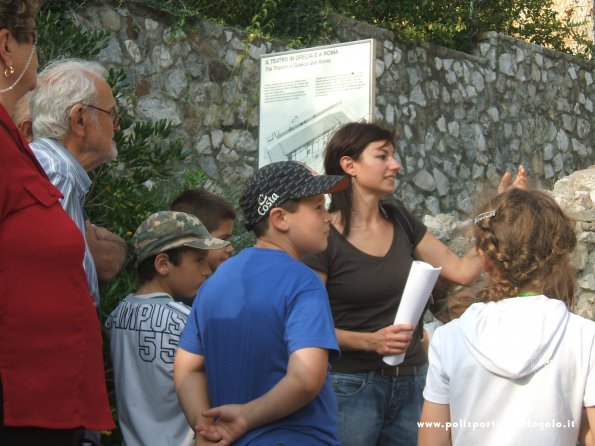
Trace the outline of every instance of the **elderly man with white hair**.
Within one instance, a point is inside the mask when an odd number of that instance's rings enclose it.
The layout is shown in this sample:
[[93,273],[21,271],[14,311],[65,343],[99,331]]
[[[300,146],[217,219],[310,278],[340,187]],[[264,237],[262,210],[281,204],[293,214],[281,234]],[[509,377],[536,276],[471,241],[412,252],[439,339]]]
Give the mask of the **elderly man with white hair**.
[[[30,146],[51,181],[63,194],[62,205],[78,227],[85,239],[85,252],[83,264],[90,290],[97,308],[100,302],[98,276],[104,281],[109,281],[116,275],[124,263],[126,255],[126,244],[120,237],[103,228],[91,224],[84,210],[85,197],[92,184],[87,172],[116,158],[117,151],[113,137],[119,126],[116,102],[111,89],[106,80],[106,69],[98,63],[80,60],[66,59],[54,62],[47,66],[38,77],[38,82],[29,102],[32,122],[31,127],[34,140]],[[98,432],[82,431],[80,445],[101,445],[101,440]],[[21,131],[25,128],[20,121],[27,119],[26,103],[14,112],[22,116],[17,117]]]
[[39,74],[37,86],[30,99],[33,140],[30,146],[52,182],[63,194],[62,205],[85,236],[86,246],[84,265],[90,289],[97,307],[99,303],[98,275],[104,282],[115,276],[123,264],[126,254],[126,245],[120,237],[103,228],[96,227],[89,222],[83,208],[86,195],[92,183],[87,173],[116,157],[117,151],[113,137],[119,126],[116,101],[106,78],[106,68],[95,62],[70,59],[53,62]]

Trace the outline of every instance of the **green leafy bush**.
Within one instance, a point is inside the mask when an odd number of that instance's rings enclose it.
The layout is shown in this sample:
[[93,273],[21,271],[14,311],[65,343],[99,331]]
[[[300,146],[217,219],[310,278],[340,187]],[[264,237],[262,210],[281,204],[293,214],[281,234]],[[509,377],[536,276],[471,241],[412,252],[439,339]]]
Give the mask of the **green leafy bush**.
[[97,55],[99,51],[107,45],[109,36],[109,32],[104,30],[96,32],[85,29],[77,26],[70,21],[66,20],[63,14],[50,10],[42,9],[39,17],[37,21],[38,45],[38,56],[40,68],[44,66],[50,61],[59,58],[69,57],[80,58],[91,58]]

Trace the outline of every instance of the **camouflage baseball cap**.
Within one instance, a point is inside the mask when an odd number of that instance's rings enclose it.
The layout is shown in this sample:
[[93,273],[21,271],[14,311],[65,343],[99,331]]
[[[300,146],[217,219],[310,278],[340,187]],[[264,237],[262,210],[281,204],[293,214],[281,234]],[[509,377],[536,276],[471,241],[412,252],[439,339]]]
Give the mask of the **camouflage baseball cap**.
[[305,164],[297,161],[282,161],[266,165],[259,169],[247,182],[240,200],[240,206],[247,222],[246,227],[251,229],[268,215],[271,209],[279,206],[289,200],[296,200],[320,194],[338,191],[344,188],[350,183],[346,176],[334,175],[319,175]]
[[178,247],[186,247],[209,250],[222,248],[228,246],[231,242],[212,237],[198,218],[193,215],[181,212],[169,211],[161,211],[153,214],[140,224],[132,238],[132,242],[139,262],[153,255]]

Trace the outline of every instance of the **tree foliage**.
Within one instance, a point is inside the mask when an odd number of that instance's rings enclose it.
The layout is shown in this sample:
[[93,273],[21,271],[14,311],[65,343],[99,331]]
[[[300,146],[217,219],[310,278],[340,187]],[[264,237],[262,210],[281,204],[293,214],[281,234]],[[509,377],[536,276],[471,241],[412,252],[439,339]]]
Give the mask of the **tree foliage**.
[[398,39],[426,41],[467,52],[472,46],[474,37],[480,32],[493,31],[501,32],[521,39],[585,58],[592,58],[593,39],[580,30],[581,23],[572,20],[572,7],[562,14],[555,11],[555,0],[323,0],[296,1],[292,0],[245,0],[241,2],[214,2],[210,0],[136,0],[139,3],[170,12],[181,18],[182,23],[188,16],[215,19],[232,26],[237,26],[264,36],[281,38],[289,41],[293,45],[309,45],[329,42],[334,34],[329,16],[336,13],[385,28],[394,32]]
[[587,58],[592,57],[593,41],[579,29],[581,24],[572,20],[572,8],[567,9],[562,15],[555,11],[555,0],[403,0],[396,2],[389,0],[337,0],[332,2],[337,10],[355,18],[392,30],[399,38],[427,41],[467,52],[472,45],[474,37],[480,32],[495,31],[510,35],[524,40]]
[[[588,59],[592,59],[594,47],[593,36],[588,35],[580,22],[571,17],[575,7],[570,7],[561,13],[555,11],[556,0],[323,0],[298,1],[294,0],[245,0],[238,2],[203,0],[134,0],[135,3],[170,13],[178,18],[178,27],[183,28],[190,18],[204,18],[245,29],[252,34],[283,39],[289,42],[290,47],[329,43],[334,37],[331,15],[337,14],[373,24],[394,32],[396,37],[403,40],[425,41],[463,51],[469,51],[478,33],[490,31],[500,32],[524,40]],[[84,7],[84,2],[69,0],[47,0],[44,4],[46,10],[64,11],[71,7]],[[82,34],[80,41],[84,42],[89,36]],[[64,40],[65,45],[75,44]]]
[[107,41],[109,37],[109,32],[104,30],[94,32],[78,26],[65,18],[63,14],[49,9],[43,9],[37,22],[37,31],[39,40],[38,49],[38,57],[40,67],[46,66],[48,62],[55,59],[67,57],[80,58],[92,58],[98,54],[101,49],[107,45]]

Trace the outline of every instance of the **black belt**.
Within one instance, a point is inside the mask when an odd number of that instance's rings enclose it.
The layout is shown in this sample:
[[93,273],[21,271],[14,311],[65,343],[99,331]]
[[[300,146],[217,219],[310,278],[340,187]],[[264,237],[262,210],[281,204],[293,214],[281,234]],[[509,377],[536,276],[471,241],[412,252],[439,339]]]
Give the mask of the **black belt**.
[[396,366],[394,367],[384,367],[379,369],[373,370],[373,374],[385,377],[396,377],[413,376],[418,374],[421,370],[422,366]]

